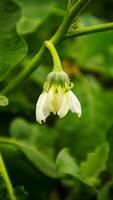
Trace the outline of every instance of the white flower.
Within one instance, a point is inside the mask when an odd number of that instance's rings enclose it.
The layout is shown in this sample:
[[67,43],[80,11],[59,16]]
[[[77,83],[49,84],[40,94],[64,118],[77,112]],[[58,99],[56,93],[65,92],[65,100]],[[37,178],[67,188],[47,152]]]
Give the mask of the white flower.
[[62,71],[52,71],[52,72],[48,74],[46,82],[44,84],[44,90],[42,94],[40,95],[36,105],[36,120],[40,123],[45,122],[46,118],[50,115],[51,112],[58,115],[61,118],[65,116],[68,112],[69,110],[78,115],[79,118],[81,115],[81,106],[79,101],[72,91],[69,89],[71,89],[73,85],[70,81],[68,76],[65,72],[61,70]]
[[78,116],[79,118],[81,115],[81,107],[80,103],[77,98],[71,90],[68,91],[64,93],[62,89],[63,88],[58,88],[58,89],[56,92],[55,89],[51,87],[48,92],[44,91],[40,96],[37,102],[36,109],[36,120],[40,123],[45,122],[46,118],[49,116],[50,112],[51,112],[58,115],[61,118],[65,116],[68,112],[70,109],[74,114],[75,112]]

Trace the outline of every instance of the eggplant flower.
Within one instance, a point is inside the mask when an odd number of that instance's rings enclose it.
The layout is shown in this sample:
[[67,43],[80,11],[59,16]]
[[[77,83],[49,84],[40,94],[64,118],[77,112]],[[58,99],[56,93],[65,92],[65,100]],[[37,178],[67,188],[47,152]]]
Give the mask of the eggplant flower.
[[46,121],[46,119],[50,114],[51,112],[58,115],[61,118],[65,116],[68,112],[69,110],[78,115],[79,118],[81,115],[81,106],[79,101],[75,95],[71,90],[71,89],[73,86],[72,82],[71,84],[68,75],[62,70],[63,71],[54,72],[54,71],[48,74],[47,79],[47,80],[44,84],[43,91],[41,95],[40,95],[36,105],[36,118],[37,122],[41,123]]

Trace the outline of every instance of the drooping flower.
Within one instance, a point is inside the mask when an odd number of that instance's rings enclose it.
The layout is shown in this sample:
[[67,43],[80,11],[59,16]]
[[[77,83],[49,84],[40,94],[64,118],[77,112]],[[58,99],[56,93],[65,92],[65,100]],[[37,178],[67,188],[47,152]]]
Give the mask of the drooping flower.
[[62,70],[60,71],[52,71],[52,72],[48,74],[46,82],[44,84],[43,91],[41,95],[40,95],[36,105],[36,120],[40,123],[45,122],[47,117],[49,116],[51,112],[58,115],[61,118],[65,116],[68,112],[69,110],[78,115],[79,118],[81,115],[81,106],[79,101],[75,95],[71,90],[71,89],[73,86],[72,82],[71,84],[68,75]]

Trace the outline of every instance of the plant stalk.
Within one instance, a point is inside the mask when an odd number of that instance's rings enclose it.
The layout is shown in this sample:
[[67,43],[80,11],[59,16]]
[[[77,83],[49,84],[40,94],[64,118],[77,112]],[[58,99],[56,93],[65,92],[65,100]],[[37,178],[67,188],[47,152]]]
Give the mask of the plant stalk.
[[16,198],[14,194],[14,190],[9,177],[3,160],[1,153],[0,155],[0,171],[6,186],[9,196],[10,200],[16,200]]
[[61,71],[62,69],[62,67],[60,59],[56,50],[53,44],[49,41],[45,41],[44,43],[46,47],[46,49],[47,47],[50,52],[53,60],[54,65],[53,70],[56,71]]

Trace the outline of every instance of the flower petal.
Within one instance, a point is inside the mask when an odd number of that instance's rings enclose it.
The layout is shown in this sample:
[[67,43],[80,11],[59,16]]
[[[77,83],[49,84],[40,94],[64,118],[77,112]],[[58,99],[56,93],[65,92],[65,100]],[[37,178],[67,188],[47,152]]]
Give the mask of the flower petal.
[[70,107],[69,101],[68,92],[64,94],[62,102],[59,110],[57,114],[58,114],[60,118],[64,117],[66,115],[69,110],[69,105]]
[[47,92],[43,92],[39,97],[39,98],[36,105],[36,120],[40,123],[42,123],[43,120],[45,122],[46,119],[50,113],[48,109],[46,108],[48,107],[45,107],[47,99]]
[[48,98],[48,104],[50,111],[54,113],[55,115],[57,113],[61,105],[62,100],[63,96],[62,92],[60,91],[62,90],[58,90],[57,93],[53,88],[49,90],[47,100]]
[[81,105],[79,101],[72,91],[69,91],[68,93],[70,100],[70,109],[73,113],[77,113],[78,117],[80,117],[82,113],[81,109]]

